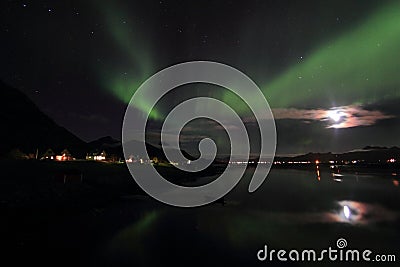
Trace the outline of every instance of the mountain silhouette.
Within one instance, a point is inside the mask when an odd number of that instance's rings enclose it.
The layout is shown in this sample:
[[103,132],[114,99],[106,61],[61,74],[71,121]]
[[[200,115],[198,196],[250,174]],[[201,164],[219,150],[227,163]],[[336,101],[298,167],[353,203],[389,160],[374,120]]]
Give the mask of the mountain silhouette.
[[[22,92],[0,81],[0,95],[2,103],[0,106],[0,117],[2,124],[0,135],[0,157],[6,157],[11,153],[35,153],[39,151],[39,157],[50,149],[56,153],[60,153],[63,149],[68,149],[72,156],[78,158],[85,158],[86,154],[97,151],[97,152],[105,150],[108,154],[123,157],[121,141],[115,139],[109,136],[103,137],[88,143],[85,142],[64,128],[60,126],[44,113]],[[165,160],[165,156],[161,148],[146,143],[147,151],[150,157],[157,157]],[[193,158],[184,151],[182,153],[189,158]]]
[[2,124],[0,134],[0,156],[4,156],[14,149],[19,149],[27,153],[34,153],[38,150],[39,154],[44,153],[49,147],[57,153],[66,148],[75,156],[82,154],[86,143],[66,129],[55,123],[50,117],[45,114],[24,94],[18,90],[0,81],[0,116]]

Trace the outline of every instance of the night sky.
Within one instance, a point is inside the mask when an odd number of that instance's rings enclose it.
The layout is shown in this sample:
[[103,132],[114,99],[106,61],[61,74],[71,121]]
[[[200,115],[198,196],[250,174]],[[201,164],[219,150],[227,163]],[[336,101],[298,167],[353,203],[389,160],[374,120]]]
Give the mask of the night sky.
[[[271,107],[276,119],[278,140],[277,149],[278,154],[304,153],[309,151],[340,152],[370,145],[392,146],[400,144],[400,74],[400,5],[398,1],[335,1],[2,1],[0,5],[1,57],[0,79],[26,93],[47,115],[85,141],[90,141],[108,134],[120,140],[123,116],[129,99],[139,85],[156,72],[174,64],[194,60],[209,60],[228,64],[246,73],[262,90]],[[179,89],[172,98],[178,95],[183,99],[195,95],[211,95],[233,103],[232,95],[220,88],[194,85]],[[155,125],[160,122],[170,107],[164,102],[157,106],[153,117]],[[238,111],[244,118],[248,115],[238,105]]]

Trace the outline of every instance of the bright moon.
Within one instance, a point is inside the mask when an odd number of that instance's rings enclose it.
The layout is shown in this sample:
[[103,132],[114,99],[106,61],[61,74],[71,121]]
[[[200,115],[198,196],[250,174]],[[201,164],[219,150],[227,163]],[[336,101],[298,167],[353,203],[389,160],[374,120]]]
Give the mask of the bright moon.
[[328,114],[331,119],[336,122],[340,121],[340,120],[342,117],[342,115],[337,111],[330,111]]
[[348,218],[349,220],[351,213],[350,208],[346,205],[343,207],[344,214],[347,220]]

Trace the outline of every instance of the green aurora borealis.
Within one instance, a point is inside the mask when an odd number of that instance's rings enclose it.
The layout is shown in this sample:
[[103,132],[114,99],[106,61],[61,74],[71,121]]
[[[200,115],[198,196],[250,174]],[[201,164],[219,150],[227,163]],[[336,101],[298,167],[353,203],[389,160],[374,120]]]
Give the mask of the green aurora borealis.
[[277,107],[289,107],[305,101],[325,98],[334,94],[334,98],[341,102],[340,104],[348,104],[354,102],[366,103],[387,97],[400,97],[400,78],[398,74],[399,58],[394,54],[400,46],[400,4],[394,4],[384,8],[368,19],[363,24],[334,40],[328,42],[323,46],[317,49],[308,56],[305,56],[305,60],[291,67],[284,73],[275,79],[262,85],[263,91],[272,106]]
[[[116,1],[3,1],[1,5],[2,63],[1,80],[26,94],[37,106],[57,123],[87,142],[106,136],[120,140],[124,115],[131,97],[143,82],[159,71],[178,63],[200,60],[220,62],[243,72],[259,86],[272,109],[278,134],[278,154],[289,154],[316,152],[341,152],[370,146],[400,146],[400,78],[399,72],[400,22],[400,1],[391,0],[265,1]],[[152,110],[148,126],[153,144],[159,143],[157,130],[165,117],[177,104],[194,97],[213,97],[224,102],[235,110],[255,137],[257,133],[255,120],[246,104],[228,90],[210,84],[189,84],[177,88],[161,99]],[[185,126],[182,137],[186,150],[197,148],[196,142],[205,136],[225,140],[222,129],[211,123],[196,120]],[[150,103],[143,101],[133,104],[138,117],[142,118]]]
[[[398,74],[398,58],[393,54],[400,45],[400,4],[396,3],[385,6],[348,31],[318,47],[296,63],[287,67],[285,71],[269,81],[254,80],[260,87],[272,107],[286,108],[313,103],[317,100],[326,100],[331,102],[330,106],[334,106],[357,103],[362,104],[369,103],[388,97],[399,97],[400,76]],[[126,27],[121,27],[119,19],[121,11],[108,4],[105,10],[105,21],[109,32],[120,49],[124,50],[133,67],[133,75],[125,75],[118,71],[110,70],[100,72],[103,82],[111,93],[124,103],[128,103],[135,90],[148,78],[157,71],[151,57],[150,46],[143,34],[136,30]],[[161,111],[153,110],[152,118],[157,119],[162,117]],[[229,92],[221,97],[229,104],[232,98]],[[141,110],[145,107],[147,103],[141,103],[136,107]],[[250,77],[252,73],[247,73]]]
[[[101,70],[100,75],[103,84],[105,84],[107,90],[110,90],[116,98],[125,103],[129,103],[129,101],[135,91],[151,74],[154,68],[152,64],[151,55],[149,52],[149,46],[145,41],[144,35],[140,33],[138,29],[133,29],[129,27],[121,27],[121,17],[128,17],[119,9],[111,3],[103,3],[102,10],[107,31],[111,36],[118,49],[119,49],[125,52],[130,63],[129,68],[134,74],[133,76],[120,71],[116,73],[115,69],[111,69]],[[157,119],[161,117],[157,110],[153,109],[151,114],[152,118]],[[141,110],[145,109],[147,103],[138,103],[137,109]],[[118,69],[119,64],[117,63],[114,67]]]

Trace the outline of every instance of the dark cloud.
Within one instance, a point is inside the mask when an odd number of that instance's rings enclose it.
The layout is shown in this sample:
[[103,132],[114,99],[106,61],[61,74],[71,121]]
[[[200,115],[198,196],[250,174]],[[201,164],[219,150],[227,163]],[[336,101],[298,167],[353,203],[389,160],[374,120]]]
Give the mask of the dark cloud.
[[313,120],[318,121],[326,121],[327,123],[326,128],[347,128],[373,125],[379,120],[387,119],[395,117],[394,115],[386,114],[378,110],[369,110],[360,105],[350,105],[346,106],[335,107],[328,109],[301,109],[291,108],[287,109],[281,108],[273,109],[274,118],[277,120],[282,119],[302,120],[304,122],[308,123]]

